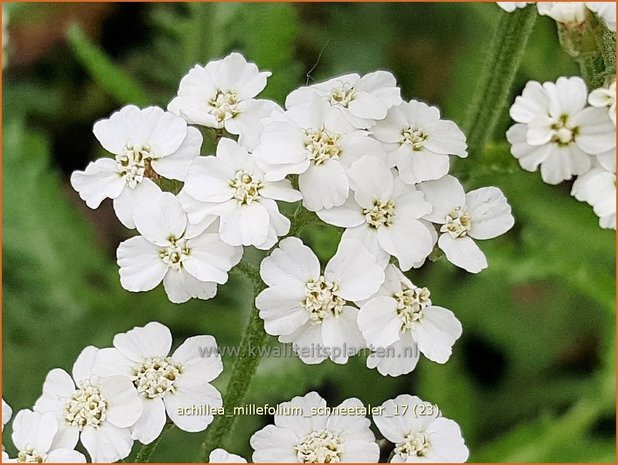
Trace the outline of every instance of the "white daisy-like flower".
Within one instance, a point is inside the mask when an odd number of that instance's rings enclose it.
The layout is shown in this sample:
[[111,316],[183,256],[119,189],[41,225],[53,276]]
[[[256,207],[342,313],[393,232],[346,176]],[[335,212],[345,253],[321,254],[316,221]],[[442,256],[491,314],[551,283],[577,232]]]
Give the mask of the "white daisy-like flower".
[[592,91],[588,97],[589,104],[595,107],[603,108],[608,107],[609,111],[609,116],[613,123],[616,124],[616,84],[615,80],[606,88],[599,88]]
[[441,119],[440,112],[437,107],[431,107],[421,102],[411,100],[389,110],[385,119],[378,122],[372,130],[373,136],[384,144],[389,156],[389,166],[396,166],[403,181],[409,184],[413,184],[429,180],[439,179],[448,173],[449,167],[449,155],[456,155],[463,158],[467,156],[467,150],[466,137],[454,122]]
[[[261,249],[270,249],[277,241],[278,237],[287,234],[291,222],[280,213],[275,199],[293,203],[301,199],[301,194],[292,188],[288,180],[266,181],[264,172],[258,167],[255,159],[247,150],[231,139],[224,138],[219,141],[216,156],[202,157],[195,160],[184,186],[184,194],[181,199],[192,223],[199,223],[205,213],[220,217],[219,230],[221,239],[226,243],[233,246],[254,246]],[[208,204],[200,206],[191,199]]]
[[74,448],[79,439],[88,452],[92,462],[113,462],[126,458],[131,451],[133,440],[131,436],[130,427],[134,425],[143,413],[143,406],[136,389],[129,379],[122,376],[98,377],[91,371],[99,349],[89,345],[81,352],[73,366],[72,377],[63,369],[54,369],[49,372],[44,383],[42,396],[35,402],[34,411],[42,413],[53,413],[58,423],[57,441],[67,448]]
[[279,404],[278,410],[284,414],[276,414],[274,420],[275,424],[266,426],[251,437],[250,443],[254,451],[252,459],[257,463],[377,463],[379,456],[379,448],[370,427],[370,422],[362,412],[365,407],[359,399],[348,398],[335,408],[329,409],[325,400],[317,392],[311,392],[302,397],[295,397],[290,401]]
[[532,2],[496,2],[496,3],[500,8],[509,13],[514,11],[517,9],[525,8],[529,3],[534,3]]
[[349,185],[347,170],[353,162],[365,155],[379,155],[382,150],[379,143],[368,137],[368,133],[354,128],[341,113],[318,97],[314,95],[306,105],[293,107],[284,113],[274,115],[262,134],[260,143],[254,153],[259,165],[265,173],[265,179],[274,181],[283,179],[289,174],[299,174],[299,188],[303,197],[303,206],[309,210],[315,211],[343,204],[349,195]]
[[288,109],[294,106],[306,104],[313,94],[317,94],[324,100],[343,114],[354,127],[361,129],[367,129],[373,126],[375,122],[386,117],[388,109],[401,103],[400,90],[397,86],[396,79],[390,72],[380,70],[361,76],[355,73],[336,77],[324,82],[297,89],[290,93],[286,99],[285,105]]
[[462,335],[462,325],[450,310],[432,304],[429,289],[417,287],[393,265],[389,265],[385,271],[385,282],[375,296],[362,305],[358,314],[358,325],[369,347],[375,352],[368,357],[367,364],[368,368],[377,368],[382,375],[398,376],[411,372],[415,367],[419,359],[419,350],[430,360],[445,364],[451,355],[453,343]]
[[342,240],[335,255],[330,260],[322,273],[317,256],[297,238],[291,237],[282,240],[272,254],[263,260],[260,267],[260,275],[268,287],[257,296],[256,304],[268,334],[279,336],[279,342],[293,343],[293,347],[303,362],[310,364],[319,363],[328,358],[337,363],[347,363],[348,357],[366,346],[357,324],[358,309],[347,303],[361,301],[368,298],[376,292],[384,280],[383,267],[377,264],[374,256],[363,248],[359,242],[354,240]]
[[117,250],[117,260],[122,287],[131,292],[139,292],[152,290],[162,282],[169,299],[174,303],[183,303],[191,298],[210,299],[216,294],[216,284],[224,284],[228,278],[228,271],[239,262],[242,255],[242,248],[230,246],[221,241],[214,225],[205,230],[190,225],[177,197],[170,193],[165,192],[153,197],[149,202],[138,206],[134,214],[134,221],[140,236],[136,236],[121,243]]
[[538,2],[537,6],[539,14],[551,17],[553,19],[557,22],[567,25],[578,25],[583,23],[586,19],[586,2]]
[[616,177],[615,172],[611,172],[599,167],[594,167],[587,173],[578,177],[573,184],[571,194],[578,200],[587,203],[592,206],[595,213],[599,218],[599,223],[602,228],[609,229],[616,229]]
[[482,240],[494,238],[507,232],[514,224],[514,219],[511,213],[511,208],[502,192],[497,187],[486,187],[474,190],[466,194],[462,186],[457,179],[449,175],[439,180],[422,183],[417,187],[425,194],[425,199],[432,204],[433,210],[424,218],[440,226],[438,245],[451,263],[472,273],[477,273],[487,267],[487,261],[485,256],[473,239]]
[[181,80],[177,96],[169,103],[168,110],[182,117],[189,123],[225,130],[239,136],[239,143],[251,149],[257,144],[262,128],[262,119],[268,117],[274,111],[280,109],[277,104],[269,100],[254,99],[266,86],[267,78],[271,76],[271,72],[260,72],[255,63],[249,63],[240,53],[232,53],[223,59],[212,61],[204,66],[196,65]]
[[56,417],[51,413],[44,414],[27,410],[20,410],[13,421],[13,428],[12,439],[18,453],[16,458],[5,460],[9,463],[86,463],[86,459],[83,454],[74,450],[74,444],[66,444],[67,437],[57,434],[59,429]]
[[347,228],[343,235],[343,240],[356,239],[375,255],[381,265],[385,267],[391,255],[398,259],[400,268],[405,271],[413,267],[420,267],[432,251],[436,239],[434,229],[420,218],[431,212],[431,205],[425,201],[422,193],[394,178],[392,173],[384,161],[377,157],[365,156],[353,164],[348,171],[354,193],[342,206],[320,211],[316,213],[324,222],[337,226]]
[[605,23],[610,31],[616,32],[616,2],[586,2],[586,6],[592,11],[596,13]]
[[560,77],[556,83],[550,82],[540,83],[533,81],[528,82],[521,96],[517,97],[510,111],[510,115],[518,124],[513,125],[506,133],[508,141],[512,144],[511,152],[518,160],[523,169],[535,172],[539,166],[543,180],[550,184],[557,184],[576,175],[582,174],[590,169],[593,155],[601,154],[615,147],[615,127],[604,108],[585,107],[588,95],[586,85],[580,77]]
[[211,383],[223,370],[221,358],[217,351],[217,344],[213,336],[196,336],[189,338],[170,355],[172,336],[170,330],[165,326],[157,322],[152,322],[143,327],[137,327],[125,333],[116,334],[113,341],[114,348],[101,349],[97,355],[93,371],[100,376],[121,376],[129,380],[135,386],[143,404],[143,413],[139,419],[131,428],[132,438],[146,444],[155,440],[161,433],[166,421],[166,414],[180,429],[190,432],[203,431],[213,421],[212,411],[222,406],[222,398],[219,392]]
[[173,114],[156,107],[141,109],[133,105],[129,105],[112,114],[110,118],[101,120],[94,124],[93,132],[103,147],[114,155],[114,159],[102,158],[90,163],[84,171],[75,171],[71,176],[71,184],[90,208],[96,209],[105,198],[113,199],[114,209],[120,221],[127,227],[134,229],[133,212],[136,205],[150,199],[161,191],[153,180],[160,176],[171,179],[184,180],[194,158],[199,155],[203,138],[196,128],[188,127],[184,120]]
[[421,462],[462,463],[468,459],[469,453],[458,425],[455,421],[442,417],[437,407],[414,396],[404,394],[383,403],[380,415],[373,414],[373,420],[384,437],[395,445],[394,454],[390,463],[417,463]]
[[2,430],[5,425],[9,422],[12,415],[12,409],[2,398]]
[[221,448],[217,448],[210,453],[209,458],[209,463],[247,463],[246,459],[236,454],[232,454]]

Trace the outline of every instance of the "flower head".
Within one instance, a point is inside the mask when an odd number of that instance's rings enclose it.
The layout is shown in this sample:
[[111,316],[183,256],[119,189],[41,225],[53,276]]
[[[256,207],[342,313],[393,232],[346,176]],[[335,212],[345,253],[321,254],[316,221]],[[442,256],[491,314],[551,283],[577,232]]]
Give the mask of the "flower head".
[[[311,392],[302,397],[295,397],[290,401],[279,404],[278,409],[282,414],[275,415],[274,425],[269,425],[254,434],[249,441],[254,450],[253,459],[256,463],[260,462],[271,463],[277,462],[300,463],[330,463],[343,462],[377,463],[379,456],[379,448],[369,427],[371,422],[363,415],[349,412],[362,411],[363,405],[357,398],[349,398],[333,409],[334,413],[330,414],[325,400],[317,392]],[[345,413],[338,415],[337,410]]]
[[92,462],[113,462],[123,459],[129,455],[133,442],[129,428],[134,425],[143,413],[143,406],[136,389],[129,379],[122,376],[98,377],[92,370],[99,349],[90,345],[81,352],[73,366],[72,377],[62,369],[54,369],[49,372],[44,383],[42,396],[35,402],[34,412],[53,413],[58,423],[58,435],[63,438],[63,447],[73,449],[80,438],[83,445],[89,453]]
[[140,110],[137,106],[129,105],[112,114],[110,118],[98,121],[94,126],[94,134],[105,149],[113,154],[114,158],[102,158],[90,163],[84,171],[75,171],[71,177],[71,184],[90,208],[97,208],[105,198],[113,199],[114,209],[120,221],[128,228],[134,228],[133,213],[136,204],[149,200],[161,190],[152,180],[161,176],[171,179],[184,180],[193,159],[199,155],[203,137],[198,130],[188,126],[183,119],[157,107],[150,107]]
[[141,236],[136,236],[121,243],[118,248],[117,253],[121,285],[132,293],[151,290],[162,282],[169,299],[175,303],[182,303],[192,298],[209,299],[216,294],[216,284],[224,284],[228,278],[228,271],[239,262],[243,250],[238,247],[233,247],[222,242],[213,227],[205,230],[190,225],[178,199],[172,193],[160,193],[148,202],[140,205],[134,213],[134,219],[137,229]]
[[294,349],[305,363],[319,363],[328,358],[337,363],[346,363],[350,354],[362,348],[365,344],[357,324],[358,310],[348,303],[366,299],[378,290],[384,279],[383,268],[376,263],[376,259],[356,241],[342,241],[336,253],[322,272],[317,256],[297,238],[290,237],[283,240],[270,256],[264,259],[260,267],[260,275],[268,287],[257,296],[256,305],[264,322],[266,333],[278,336],[281,342],[292,342]]
[[130,381],[137,390],[143,404],[143,413],[138,420],[131,428],[132,438],[146,444],[155,440],[161,433],[166,421],[166,414],[182,430],[192,432],[203,431],[213,421],[213,416],[207,412],[192,412],[192,408],[207,405],[213,408],[222,407],[222,400],[220,392],[210,384],[222,371],[223,367],[215,339],[211,336],[197,336],[189,338],[171,355],[172,335],[168,328],[158,322],[152,322],[142,327],[137,327],[125,333],[117,334],[113,342],[114,348],[100,349],[92,371],[101,376],[120,376]]
[[470,454],[464,442],[459,426],[452,420],[441,417],[437,407],[414,396],[404,394],[383,403],[379,415],[373,415],[373,420],[384,437],[395,445],[392,463],[431,462],[454,463],[464,463]]
[[260,72],[254,63],[248,63],[240,53],[232,53],[223,59],[212,61],[204,66],[196,65],[181,80],[177,96],[169,103],[168,110],[182,117],[189,123],[220,129],[225,128],[228,132],[239,136],[239,143],[252,149],[257,143],[262,127],[262,120],[279,108],[273,101],[254,98],[265,88],[267,79],[272,74],[268,72]]
[[425,195],[426,200],[434,206],[431,213],[423,217],[439,226],[439,234],[438,245],[451,263],[472,273],[478,273],[488,265],[485,256],[473,239],[479,240],[490,239],[505,233],[514,225],[514,219],[511,213],[511,209],[503,193],[497,187],[488,187],[477,189],[466,194],[463,188],[457,179],[449,175],[439,180],[422,183],[418,187]]
[[382,375],[397,376],[408,373],[414,369],[419,359],[418,350],[431,360],[443,364],[450,358],[452,345],[461,336],[462,326],[450,310],[432,304],[429,289],[417,287],[409,280],[393,265],[389,265],[385,271],[386,279],[379,291],[361,306],[358,316],[358,325],[369,347],[375,351],[367,360],[368,368],[377,368]]

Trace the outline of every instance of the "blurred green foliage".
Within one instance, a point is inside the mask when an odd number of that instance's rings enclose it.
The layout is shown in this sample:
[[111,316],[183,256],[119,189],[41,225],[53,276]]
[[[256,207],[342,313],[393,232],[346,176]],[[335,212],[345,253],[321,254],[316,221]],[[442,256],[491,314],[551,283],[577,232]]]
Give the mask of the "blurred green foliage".
[[[175,93],[180,78],[194,65],[236,50],[274,73],[264,94],[280,102],[293,87],[341,73],[388,68],[396,74],[405,98],[418,98],[440,106],[445,117],[461,122],[466,112],[486,46],[499,12],[494,4],[144,4],[127,11],[117,4],[105,21],[101,43],[76,26],[69,30],[67,42],[56,45],[32,63],[5,70],[3,93],[3,395],[15,411],[33,406],[48,370],[58,366],[68,370],[84,345],[110,346],[113,335],[156,319],[172,328],[176,345],[194,334],[213,334],[221,345],[237,345],[250,309],[250,285],[235,273],[214,300],[172,305],[161,290],[135,295],[120,288],[114,254],[116,242],[128,236],[105,211],[89,212],[68,186],[68,174],[102,153],[90,131],[92,123],[124,103],[165,105]],[[513,208],[517,226],[504,237],[481,244],[491,267],[475,277],[441,261],[410,273],[413,282],[431,288],[434,302],[455,311],[465,330],[448,364],[440,365],[422,359],[413,374],[385,379],[358,357],[343,367],[328,362],[308,367],[296,358],[263,359],[246,402],[275,404],[315,388],[334,405],[351,396],[375,405],[406,391],[438,404],[446,416],[460,423],[474,461],[615,461],[615,232],[600,229],[592,209],[569,196],[569,185],[547,186],[537,174],[523,172],[509,153],[503,135],[509,121],[506,111],[491,145],[484,153],[473,153],[462,164],[468,189],[491,184],[503,189]],[[516,80],[518,93],[528,79],[546,80],[577,73],[575,64],[560,50],[553,22],[540,17]],[[164,437],[154,457],[158,461],[192,461],[202,436],[173,430]],[[243,416],[227,439],[228,450],[250,458],[249,436],[271,419]],[[340,232],[326,225],[311,225],[301,235],[325,261],[334,253]],[[53,15],[54,5],[19,4],[11,14],[11,28],[27,27],[34,19]],[[138,41],[118,23],[128,13],[146,40]],[[229,369],[214,384],[223,392]]]

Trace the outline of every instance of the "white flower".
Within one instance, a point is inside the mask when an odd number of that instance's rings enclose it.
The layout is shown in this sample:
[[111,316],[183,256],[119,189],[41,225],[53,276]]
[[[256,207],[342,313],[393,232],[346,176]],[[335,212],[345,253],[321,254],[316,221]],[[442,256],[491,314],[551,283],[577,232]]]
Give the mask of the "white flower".
[[168,104],[168,110],[182,117],[189,123],[225,130],[232,134],[239,135],[239,143],[251,149],[257,144],[262,127],[261,120],[280,108],[272,101],[254,98],[265,88],[267,79],[272,74],[268,72],[260,72],[254,63],[248,63],[240,53],[232,53],[223,59],[210,62],[204,66],[196,65],[181,80],[177,96]]
[[54,369],[49,372],[44,383],[42,396],[35,402],[34,411],[44,413],[53,413],[58,423],[58,441],[68,448],[74,448],[79,438],[89,454],[92,462],[113,462],[126,458],[131,451],[133,440],[129,429],[142,415],[143,407],[137,391],[129,379],[119,376],[99,378],[91,370],[99,349],[89,345],[81,352],[73,366],[72,377],[63,369]]
[[74,444],[65,443],[68,438],[57,434],[59,429],[55,416],[51,413],[44,414],[27,410],[21,410],[16,416],[13,422],[12,440],[18,451],[17,458],[7,460],[13,463],[86,463],[86,459],[83,454],[74,450]]
[[71,177],[71,184],[90,208],[97,208],[105,198],[113,198],[113,206],[120,221],[128,228],[134,228],[133,211],[136,204],[147,201],[158,193],[161,189],[151,180],[159,175],[169,179],[184,180],[193,159],[199,155],[203,137],[198,130],[188,126],[183,119],[157,107],[149,107],[142,110],[135,106],[129,105],[112,114],[110,118],[98,121],[93,128],[94,134],[105,149],[115,155],[115,159],[102,158],[90,163],[84,171],[75,171]]
[[614,172],[610,172],[600,167],[595,167],[585,174],[578,177],[573,184],[571,193],[577,200],[586,202],[592,206],[595,213],[600,218],[599,223],[602,228],[611,229],[616,229],[616,176]]
[[295,397],[290,401],[279,404],[278,409],[283,414],[276,414],[274,420],[275,424],[266,426],[251,437],[250,443],[254,450],[252,459],[257,463],[273,463],[277,462],[300,463],[349,463],[353,462],[364,463],[376,463],[379,458],[379,448],[370,427],[370,422],[361,411],[365,408],[359,399],[349,398],[331,410],[327,406],[326,402],[317,392],[311,392],[302,397]]
[[10,406],[2,399],[2,428],[9,422],[12,415],[12,410]]
[[264,321],[266,333],[278,336],[283,343],[293,342],[293,348],[304,363],[315,364],[329,358],[336,363],[346,363],[349,356],[366,346],[357,325],[357,309],[347,303],[366,299],[376,292],[384,280],[383,268],[377,264],[374,256],[365,250],[359,242],[342,240],[335,255],[330,260],[322,274],[319,261],[315,254],[297,238],[291,237],[283,240],[270,256],[263,260],[260,267],[260,275],[268,287],[257,296],[256,303],[260,316]]
[[160,193],[148,202],[139,206],[134,213],[134,221],[140,236],[136,236],[121,243],[117,250],[117,260],[119,267],[121,285],[132,293],[152,290],[163,281],[164,288],[171,302],[182,303],[192,298],[209,299],[216,295],[216,283],[223,284],[228,280],[228,271],[239,262],[242,255],[242,248],[229,246],[221,241],[214,226],[204,231],[200,228],[190,225],[178,199],[172,193]]
[[453,121],[441,120],[439,109],[417,101],[411,100],[389,110],[385,119],[378,122],[372,130],[373,136],[384,144],[389,156],[389,166],[396,166],[404,183],[413,184],[424,181],[438,179],[447,174],[449,169],[449,155],[456,155],[463,158],[467,156],[466,137]]
[[608,88],[599,88],[592,91],[588,97],[588,101],[590,105],[601,108],[608,107],[609,109],[609,116],[613,123],[616,124],[616,83],[614,79]]
[[315,211],[343,204],[349,195],[349,185],[347,170],[353,162],[366,155],[382,152],[380,145],[373,139],[366,137],[369,133],[354,129],[341,113],[314,95],[306,105],[296,106],[282,114],[275,114],[262,134],[260,143],[254,153],[259,165],[265,173],[265,179],[274,181],[282,179],[289,174],[299,174],[299,188],[303,197],[303,206],[309,210]]
[[404,394],[383,403],[380,415],[373,415],[373,420],[384,437],[395,444],[394,453],[391,463],[441,462],[446,463],[462,463],[467,460],[469,453],[458,425],[452,420],[441,417],[437,407],[414,396]]
[[247,463],[246,459],[238,455],[229,453],[223,449],[219,448],[214,450],[210,454],[209,459],[209,463]]
[[397,376],[411,372],[415,367],[419,359],[418,350],[431,360],[443,364],[450,358],[452,345],[462,335],[462,326],[450,310],[432,305],[429,289],[417,287],[409,280],[393,265],[389,265],[385,272],[385,281],[377,294],[361,306],[358,316],[358,325],[369,347],[375,351],[367,360],[368,368],[377,368],[382,375]]
[[417,187],[425,194],[425,199],[433,205],[433,210],[424,218],[441,226],[438,245],[451,263],[472,273],[477,273],[487,267],[486,257],[473,239],[479,240],[490,239],[505,233],[514,225],[514,219],[511,213],[511,209],[503,193],[497,187],[486,187],[474,190],[466,194],[463,188],[457,179],[449,175],[439,180],[422,183]]
[[603,19],[609,30],[616,32],[616,2],[586,2],[586,6],[592,11],[596,13],[597,15]]
[[511,12],[515,11],[515,9],[525,8],[529,3],[534,3],[532,2],[496,2],[498,6],[507,12]]
[[560,23],[568,25],[573,25],[582,24],[586,18],[586,3],[582,2],[538,2],[537,6],[539,14],[548,16]]
[[367,129],[373,126],[377,120],[383,119],[386,115],[388,109],[401,103],[400,90],[397,86],[395,77],[391,73],[384,71],[375,71],[362,76],[355,74],[349,74],[337,77],[324,82],[297,89],[289,94],[285,102],[286,108],[305,104],[311,97],[315,93],[343,114],[354,127],[361,129]]
[[421,266],[432,250],[435,243],[435,230],[420,219],[431,211],[431,205],[425,201],[422,193],[394,178],[384,161],[377,157],[366,156],[354,163],[348,172],[354,193],[343,206],[317,212],[318,216],[327,223],[347,228],[343,235],[343,240],[356,239],[375,255],[381,265],[386,266],[391,255],[397,258],[401,269],[406,271],[413,267]]
[[215,409],[222,406],[222,397],[218,390],[210,384],[222,371],[223,367],[215,339],[211,336],[196,336],[188,338],[171,356],[169,355],[172,344],[172,336],[168,327],[156,322],[152,322],[143,327],[137,327],[125,333],[117,334],[113,341],[114,348],[101,349],[97,355],[93,370],[99,376],[122,376],[134,384],[143,403],[143,413],[139,419],[131,428],[132,438],[146,444],[155,440],[161,433],[166,421],[166,414],[182,430],[192,432],[203,431],[214,420],[210,410],[206,411],[205,406]]
[[198,223],[204,212],[220,217],[219,232],[222,240],[231,246],[252,245],[261,249],[270,249],[277,241],[278,236],[286,235],[291,224],[286,217],[280,214],[275,200],[293,202],[301,199],[301,194],[293,189],[287,180],[272,182],[267,181],[262,170],[257,166],[255,158],[236,142],[230,139],[224,138],[219,141],[216,156],[202,157],[196,159],[186,180],[183,191],[189,197],[181,198],[184,203],[190,198],[210,205],[203,208],[196,219],[195,203],[184,205],[188,213],[190,222]]
[[540,166],[542,178],[546,183],[557,184],[576,175],[582,174],[590,169],[593,155],[601,154],[615,147],[615,127],[610,120],[606,111],[600,108],[586,107],[587,91],[584,81],[578,77],[565,78],[561,76],[556,83],[546,82],[542,85],[534,81],[528,82],[521,96],[517,97],[510,111],[511,117],[519,123],[512,126],[506,133],[508,141],[512,144],[511,151],[525,170],[534,171]]

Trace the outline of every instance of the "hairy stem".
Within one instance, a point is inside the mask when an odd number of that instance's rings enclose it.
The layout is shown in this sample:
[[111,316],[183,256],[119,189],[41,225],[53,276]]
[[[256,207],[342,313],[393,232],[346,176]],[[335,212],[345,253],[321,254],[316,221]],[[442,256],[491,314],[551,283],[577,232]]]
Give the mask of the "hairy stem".
[[531,33],[537,16],[535,6],[529,6],[511,13],[503,12],[495,30],[488,49],[488,53],[465,121],[464,128],[467,135],[469,151],[473,156],[483,150],[492,135],[499,118],[503,113],[507,98],[510,92],[525,49],[526,44]]
[[[236,419],[231,413],[234,409],[243,403],[251,381],[255,373],[260,360],[261,348],[265,345],[266,337],[262,321],[254,304],[251,313],[249,322],[241,341],[238,355],[234,363],[229,383],[224,398],[224,409],[229,414],[215,416],[213,423],[207,428],[205,439],[202,445],[200,456],[200,460],[207,460],[211,451],[221,446],[225,436],[231,431]],[[237,269],[245,275],[252,283],[254,297],[265,288],[259,274],[258,268],[247,262],[241,260]]]

